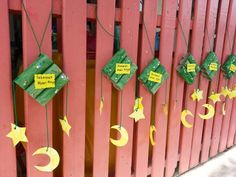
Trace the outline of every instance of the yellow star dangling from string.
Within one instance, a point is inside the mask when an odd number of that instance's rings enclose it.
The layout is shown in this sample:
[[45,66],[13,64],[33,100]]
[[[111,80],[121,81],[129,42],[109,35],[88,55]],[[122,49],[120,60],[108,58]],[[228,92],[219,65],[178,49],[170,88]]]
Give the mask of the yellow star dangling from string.
[[214,104],[217,102],[221,101],[220,96],[222,95],[217,93],[212,92],[212,93],[208,98],[212,100]]
[[7,137],[12,139],[13,145],[15,146],[20,142],[28,142],[28,140],[25,134],[26,130],[26,128],[24,127],[20,127],[14,124],[11,124],[11,131],[6,135]]
[[221,88],[221,93],[219,93],[225,97],[229,96],[231,92],[230,88],[229,90],[227,86]]
[[69,123],[68,124],[67,116],[63,116],[65,117],[63,119],[59,119],[62,129],[69,137],[69,134],[71,127]]
[[194,91],[192,95],[191,96],[193,101],[198,100],[196,101],[201,101],[199,100],[203,99],[203,91],[198,89],[194,89]]
[[140,97],[142,98],[136,98],[135,102],[134,111],[133,113],[129,115],[129,117],[135,119],[135,122],[139,121],[140,119],[144,119],[145,117],[143,113],[144,108],[142,104],[142,99],[144,98]]

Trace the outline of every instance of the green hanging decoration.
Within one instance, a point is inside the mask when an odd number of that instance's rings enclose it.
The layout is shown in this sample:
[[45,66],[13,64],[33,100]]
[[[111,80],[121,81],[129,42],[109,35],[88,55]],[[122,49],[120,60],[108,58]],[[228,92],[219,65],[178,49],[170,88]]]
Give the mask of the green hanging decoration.
[[168,74],[165,69],[163,65],[161,65],[159,60],[156,58],[154,58],[151,62],[143,71],[138,78],[140,80],[150,93],[155,94],[160,87],[168,77]]
[[200,68],[194,58],[191,54],[189,54],[185,56],[180,60],[180,64],[176,67],[178,68],[176,69],[180,76],[184,79],[187,84],[191,84],[194,83],[197,73],[200,71]]
[[230,54],[232,55],[229,55],[227,59],[223,65],[222,64],[222,69],[224,73],[225,78],[230,79],[236,72],[236,55]]
[[203,74],[204,77],[210,80],[214,80],[213,79],[216,73],[219,69],[220,68],[220,64],[218,59],[216,55],[213,51],[210,51],[207,56],[205,60],[201,66],[201,70]]
[[108,63],[103,67],[102,72],[105,75],[111,80],[115,88],[119,89],[117,90],[122,90],[124,87],[132,77],[134,75],[138,68],[131,60],[127,55],[126,51],[123,49],[119,49]]
[[44,54],[40,54],[36,61],[32,63],[29,67],[14,80],[14,82],[18,85],[24,90],[34,99],[39,103],[44,106],[53,98],[64,85],[68,83],[69,80],[67,76],[63,73],[59,67],[55,64],[53,62],[48,56]]

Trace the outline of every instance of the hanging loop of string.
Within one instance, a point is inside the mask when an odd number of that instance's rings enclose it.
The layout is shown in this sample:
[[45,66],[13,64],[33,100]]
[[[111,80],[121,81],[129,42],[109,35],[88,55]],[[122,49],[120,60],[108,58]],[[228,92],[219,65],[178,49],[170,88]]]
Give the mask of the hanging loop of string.
[[[153,48],[151,42],[148,32],[147,27],[145,22],[143,12],[142,15],[142,21],[144,29],[148,42],[149,48],[150,48],[150,52],[151,52],[153,57],[155,57],[155,53]],[[143,2],[144,1],[140,0],[140,2],[142,5],[143,7]]]
[[[144,16],[142,16],[142,21],[144,29],[148,42],[149,47],[152,54],[155,59],[155,53],[153,47],[152,47],[150,38],[148,32],[144,18]],[[167,101],[167,79],[165,82],[165,88],[166,86],[165,93],[165,101],[163,105],[166,105]],[[140,2],[142,5],[143,7],[143,2],[144,1],[140,0]]]
[[[114,39],[117,39],[115,35],[107,30],[102,23],[99,18],[98,13],[98,9],[96,5],[96,20],[98,25],[99,23],[99,25],[104,32]],[[100,105],[102,102],[102,105],[104,101],[103,92],[103,82],[102,73],[101,71],[100,80]]]
[[211,42],[208,29],[207,27],[205,31],[206,32],[208,41],[209,49],[211,51],[213,51],[214,47],[214,44]]
[[[186,44],[187,52],[191,51],[190,50],[187,39],[185,35],[183,27],[180,20],[179,19],[178,15],[176,18],[179,26],[180,26],[180,31],[181,29],[182,36],[184,40],[185,46]],[[175,100],[176,104],[178,101],[177,96],[178,98],[177,94],[178,96],[178,89],[177,91],[178,83],[178,77],[176,77],[176,87]],[[178,8],[179,4],[178,0],[176,0],[176,10],[178,13]]]
[[[180,27],[180,31],[181,29],[182,36],[184,40],[185,46],[186,44],[187,52],[191,51],[190,50],[186,36],[181,22],[178,16],[176,17],[177,19],[178,24]],[[176,0],[176,4],[177,6],[176,9],[178,13],[178,8],[179,4],[178,0]]]
[[22,8],[25,13],[27,21],[29,25],[31,31],[36,42],[39,52],[40,55],[42,52],[41,50],[42,46],[45,36],[47,30],[50,23],[50,20],[52,16],[52,0],[51,1],[51,7],[48,17],[45,27],[43,31],[43,33],[42,37],[40,41],[39,40],[37,36],[34,28],[32,24],[32,22],[29,15],[25,5],[23,1],[24,0],[21,0],[21,2]]
[[106,33],[110,36],[115,39],[119,39],[114,35],[115,34],[111,32],[106,29],[100,19],[98,15],[98,9],[96,5],[96,20],[99,25],[105,33]]

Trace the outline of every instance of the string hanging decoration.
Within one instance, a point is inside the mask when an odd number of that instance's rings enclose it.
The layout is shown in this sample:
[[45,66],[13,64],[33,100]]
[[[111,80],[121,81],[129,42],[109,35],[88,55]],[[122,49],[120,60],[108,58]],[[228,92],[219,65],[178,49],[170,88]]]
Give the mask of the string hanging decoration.
[[178,69],[176,69],[180,76],[184,79],[187,84],[193,84],[197,75],[200,70],[200,68],[197,63],[193,56],[194,55],[189,54],[185,56],[180,60],[179,66],[178,64],[177,68]]
[[222,70],[224,73],[224,75],[226,79],[230,79],[236,72],[236,55],[232,54],[231,55],[230,54],[225,62],[222,66]]
[[168,73],[167,73],[165,68],[160,62],[157,58],[154,58],[150,63],[143,71],[138,78],[143,84],[150,93],[155,94],[160,87],[166,80],[168,77]]
[[119,89],[117,90],[122,90],[124,87],[132,77],[134,75],[138,68],[131,60],[132,59],[128,57],[126,51],[123,49],[119,49],[114,55],[110,61],[103,67],[102,72],[113,84],[115,88]]
[[[120,48],[102,69],[102,73],[113,83],[114,87],[120,90],[122,90],[135,73],[137,71],[138,67],[132,62],[131,58],[127,56],[127,54],[125,50]],[[121,138],[119,140],[115,140],[111,138],[110,139],[111,143],[119,147],[125,146],[128,142],[128,133],[124,127],[122,125],[122,91],[121,91],[120,96],[120,123],[121,124],[112,126],[111,129],[116,129],[121,134]],[[103,96],[101,96],[100,109],[100,115],[101,113],[101,104],[103,108]]]
[[69,79],[68,78],[61,70],[57,65],[53,63],[53,62],[48,56],[44,54],[40,54],[40,56],[22,73],[13,81],[24,90],[34,99],[40,104],[44,106],[55,96],[64,85],[68,83]]
[[[18,127],[18,118],[16,108],[16,84],[20,87],[26,92],[35,100],[41,105],[45,107],[46,137],[46,146],[38,149],[32,155],[47,155],[51,161],[45,166],[35,166],[36,169],[43,172],[51,172],[58,166],[60,161],[60,157],[57,151],[50,146],[48,121],[48,114],[47,103],[62,89],[64,85],[68,85],[69,79],[55,63],[46,55],[42,53],[42,46],[48,27],[50,27],[50,23],[52,15],[52,7],[53,5],[51,0],[51,6],[45,26],[43,30],[43,34],[41,40],[38,39],[30,17],[23,0],[21,0],[22,10],[24,11],[26,19],[33,36],[38,48],[39,53],[38,56],[32,64],[28,67],[17,77],[13,81],[13,85],[12,89],[14,108],[14,124],[11,124],[11,131],[7,135],[7,137],[11,138],[15,147],[19,142],[28,142],[26,135],[25,137],[26,127]],[[68,87],[66,87],[66,116],[68,112]],[[69,130],[65,133],[69,134]]]
[[220,68],[220,64],[218,59],[216,55],[213,51],[210,51],[207,56],[206,58],[201,66],[201,71],[204,77],[211,81],[212,81],[215,75],[219,69]]

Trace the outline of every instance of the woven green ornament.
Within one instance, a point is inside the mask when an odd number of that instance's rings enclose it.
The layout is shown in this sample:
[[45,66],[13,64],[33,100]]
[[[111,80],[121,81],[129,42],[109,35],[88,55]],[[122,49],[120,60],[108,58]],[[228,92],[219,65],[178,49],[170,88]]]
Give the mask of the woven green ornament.
[[155,94],[160,87],[163,83],[168,77],[168,74],[163,66],[164,65],[161,65],[159,60],[156,58],[154,58],[151,62],[143,71],[138,78],[140,80],[150,93]]
[[200,68],[194,58],[191,54],[188,54],[188,55],[182,58],[179,65],[177,67],[177,69],[176,69],[180,76],[184,79],[187,84],[191,84],[194,83],[197,73],[200,71]]
[[131,60],[127,55],[126,51],[123,49],[119,49],[108,63],[103,67],[102,72],[105,75],[111,80],[113,84],[118,90],[122,90],[135,73],[137,71],[137,67]]
[[63,73],[62,72],[60,68],[55,64],[53,62],[48,56],[44,54],[40,54],[36,61],[32,63],[29,67],[14,80],[14,82],[18,85],[24,90],[39,103],[44,106],[45,105],[53,98],[64,85],[68,83],[68,77]]
[[212,51],[210,52],[209,52],[206,58],[201,67],[201,71],[202,71],[204,77],[210,80],[214,80],[213,79],[216,73],[220,67],[220,64],[215,53]]
[[236,72],[236,55],[230,54],[232,55],[229,55],[227,59],[223,65],[222,64],[222,69],[224,73],[224,76],[228,79],[230,79]]

